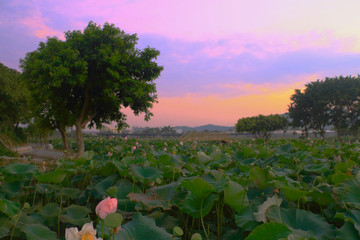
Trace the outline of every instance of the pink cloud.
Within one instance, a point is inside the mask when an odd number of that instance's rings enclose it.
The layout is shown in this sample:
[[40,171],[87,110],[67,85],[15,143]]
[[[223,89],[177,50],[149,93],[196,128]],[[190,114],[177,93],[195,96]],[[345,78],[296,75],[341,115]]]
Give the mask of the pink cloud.
[[45,20],[37,10],[36,12],[33,16],[21,19],[20,23],[28,27],[31,32],[33,32],[33,34],[39,38],[45,38],[49,36],[51,37],[56,36],[60,39],[64,40],[64,33],[54,30],[49,27],[45,24]]

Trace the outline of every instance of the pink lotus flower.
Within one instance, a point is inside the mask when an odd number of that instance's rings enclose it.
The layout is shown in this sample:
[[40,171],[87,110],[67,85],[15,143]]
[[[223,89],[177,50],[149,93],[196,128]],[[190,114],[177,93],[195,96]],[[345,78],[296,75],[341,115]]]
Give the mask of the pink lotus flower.
[[105,219],[106,216],[111,213],[115,213],[117,209],[117,200],[118,199],[114,198],[107,197],[107,198],[103,200],[97,205],[95,210],[97,215],[102,219]]
[[133,146],[132,149],[133,151],[136,150],[136,146]]

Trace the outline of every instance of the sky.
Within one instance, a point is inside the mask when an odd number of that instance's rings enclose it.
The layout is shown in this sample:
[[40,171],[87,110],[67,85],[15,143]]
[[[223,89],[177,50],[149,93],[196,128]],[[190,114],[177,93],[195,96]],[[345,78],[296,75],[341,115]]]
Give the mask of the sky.
[[154,117],[148,122],[143,121],[143,116],[135,117],[128,108],[124,110],[128,117],[127,123],[131,126],[151,127],[172,126],[197,126],[208,124],[234,126],[239,118],[254,116],[260,114],[281,114],[287,112],[294,89],[303,89],[306,83],[327,77],[354,75],[360,74],[360,4],[360,0],[179,0],[56,0],[0,0],[0,62],[11,68],[19,69],[19,61],[28,52],[36,50],[41,41],[46,41],[47,36],[64,39],[64,32],[84,29],[90,21],[102,25],[106,22],[111,23],[128,33],[138,35],[138,49],[148,46],[158,49],[160,53],[157,63],[165,68],[160,77],[155,81],[157,88],[158,102],[153,108]]

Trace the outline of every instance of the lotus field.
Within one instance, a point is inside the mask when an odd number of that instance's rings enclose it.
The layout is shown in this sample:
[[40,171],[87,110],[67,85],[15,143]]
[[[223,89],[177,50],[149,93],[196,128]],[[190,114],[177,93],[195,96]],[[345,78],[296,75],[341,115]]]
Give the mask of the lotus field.
[[0,239],[22,239],[51,240],[55,239],[78,240],[93,239],[144,240],[187,239],[246,239],[251,240],[294,239],[360,239],[360,178],[359,163],[360,143],[312,140],[275,140],[266,142],[258,140],[241,140],[230,143],[208,142],[180,142],[176,140],[141,140],[111,139],[92,139],[85,142],[87,152],[82,159],[60,159],[55,166],[13,163],[0,168]]

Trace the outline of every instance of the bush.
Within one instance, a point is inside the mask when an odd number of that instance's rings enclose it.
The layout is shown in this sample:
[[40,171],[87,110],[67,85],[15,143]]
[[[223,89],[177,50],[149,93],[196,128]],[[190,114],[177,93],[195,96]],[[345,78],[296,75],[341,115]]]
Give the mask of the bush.
[[255,137],[253,138],[258,138],[266,140],[270,138],[272,130],[273,131],[278,130],[283,128],[288,125],[288,121],[286,117],[281,116],[277,114],[273,115],[267,115],[269,116],[260,115],[252,117],[243,118],[239,119],[236,125],[236,131],[239,132],[249,132]]

